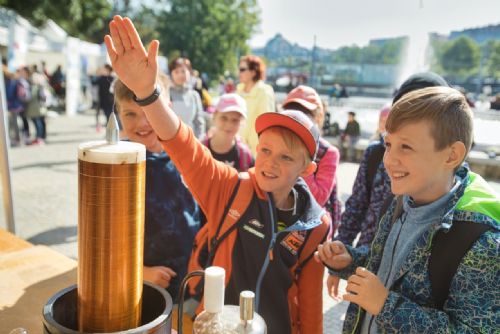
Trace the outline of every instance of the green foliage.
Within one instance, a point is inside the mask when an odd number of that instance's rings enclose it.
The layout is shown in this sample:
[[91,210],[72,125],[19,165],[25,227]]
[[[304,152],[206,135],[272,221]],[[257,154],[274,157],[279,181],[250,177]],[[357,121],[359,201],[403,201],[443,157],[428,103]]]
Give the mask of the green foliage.
[[24,1],[14,0],[0,0],[0,5],[14,10],[20,15],[32,22],[36,26],[41,26],[49,19],[51,19],[63,28],[69,35],[93,42],[102,42],[103,37],[107,29],[107,23],[111,16],[112,6],[109,0],[63,0],[59,1],[47,0],[28,0]]
[[500,77],[500,41],[491,41],[487,44],[488,52],[489,50],[488,55],[486,58],[486,71],[487,75],[488,75],[496,77]]
[[208,74],[211,78],[215,78],[224,73],[225,70],[232,70],[236,68],[239,56],[247,54],[249,50],[247,43],[260,21],[260,11],[255,0],[170,0],[169,8],[158,14],[158,26],[160,47],[164,54],[171,55],[175,52],[189,58],[195,68]]
[[443,69],[447,74],[466,75],[477,73],[480,60],[480,47],[472,39],[463,36],[447,43],[444,47],[444,51],[442,52],[440,62]]
[[361,48],[355,45],[342,47],[335,51],[332,58],[334,63],[368,64],[398,64],[401,60],[401,56],[404,44],[404,38],[396,38],[398,39],[389,40],[381,45],[369,45]]

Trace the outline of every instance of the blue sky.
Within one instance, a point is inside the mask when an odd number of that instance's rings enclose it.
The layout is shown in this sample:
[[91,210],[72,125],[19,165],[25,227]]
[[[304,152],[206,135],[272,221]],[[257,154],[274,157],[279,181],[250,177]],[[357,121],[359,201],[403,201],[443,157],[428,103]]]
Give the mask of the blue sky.
[[322,47],[335,48],[345,45],[366,45],[369,39],[412,35],[424,32],[435,32],[447,34],[451,31],[500,23],[500,0],[257,0],[262,10],[261,17],[262,21],[259,31],[250,41],[251,46],[255,47],[263,45],[279,31],[291,42],[296,42],[303,46],[311,47],[313,43],[313,35],[317,35],[317,45]]

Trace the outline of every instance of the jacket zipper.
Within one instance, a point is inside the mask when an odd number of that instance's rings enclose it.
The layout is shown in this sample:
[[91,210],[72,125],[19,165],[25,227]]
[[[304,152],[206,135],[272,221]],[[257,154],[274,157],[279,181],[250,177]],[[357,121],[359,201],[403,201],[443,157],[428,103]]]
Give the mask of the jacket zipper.
[[[358,306],[358,312],[357,310],[356,320],[353,327],[351,334],[355,334],[356,332],[357,327],[358,327],[361,315],[362,310],[361,307]],[[380,232],[380,228],[377,228],[376,233],[373,240],[375,240],[379,234]],[[373,254],[373,241],[370,246],[370,254]],[[367,263],[366,268],[369,268],[369,266],[371,263],[371,255]],[[380,219],[379,222],[385,219],[385,218],[387,214],[386,212]]]

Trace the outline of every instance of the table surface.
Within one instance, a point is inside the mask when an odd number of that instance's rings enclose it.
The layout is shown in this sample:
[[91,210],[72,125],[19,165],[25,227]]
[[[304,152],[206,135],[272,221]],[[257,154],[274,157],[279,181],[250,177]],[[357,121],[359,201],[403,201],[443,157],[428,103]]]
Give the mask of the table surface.
[[[34,245],[0,228],[0,332],[3,333],[19,327],[25,328],[29,334],[43,334],[42,308],[50,297],[60,290],[77,283],[77,262],[45,246]],[[184,316],[184,333],[191,333],[192,323],[191,318]],[[177,312],[173,311],[173,324],[176,329]]]

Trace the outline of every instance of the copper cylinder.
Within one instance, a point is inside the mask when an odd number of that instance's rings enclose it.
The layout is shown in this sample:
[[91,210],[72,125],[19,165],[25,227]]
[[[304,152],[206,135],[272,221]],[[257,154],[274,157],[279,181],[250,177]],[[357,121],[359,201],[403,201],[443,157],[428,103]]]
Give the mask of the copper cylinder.
[[144,202],[145,190],[145,153],[144,146],[136,143],[119,142],[115,144],[107,144],[101,141],[79,145],[79,198],[78,221],[78,297],[77,306],[79,330],[83,332],[111,332],[127,330],[139,326],[140,322],[143,279]]

